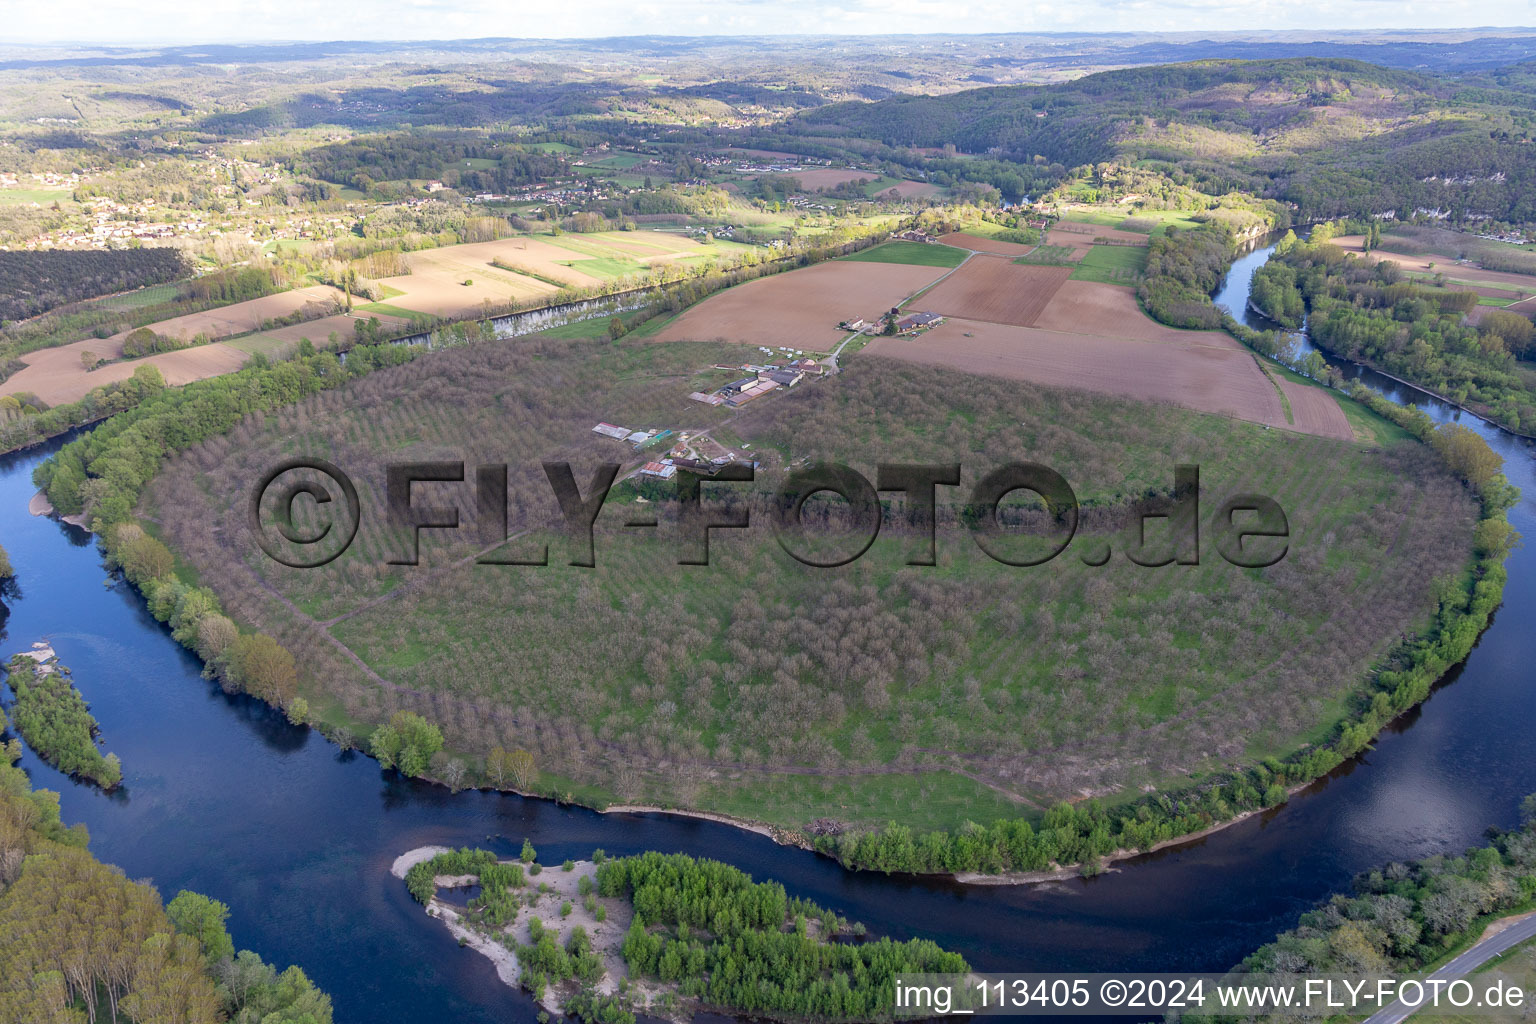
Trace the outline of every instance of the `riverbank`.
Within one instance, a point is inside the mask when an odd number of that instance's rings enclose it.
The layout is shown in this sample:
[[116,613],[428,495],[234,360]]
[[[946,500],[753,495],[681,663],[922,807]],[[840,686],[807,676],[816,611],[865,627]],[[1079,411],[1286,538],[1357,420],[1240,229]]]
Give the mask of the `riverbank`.
[[[1536,440],[1536,435],[1511,428],[1506,424],[1494,420],[1487,410],[1482,411],[1462,404],[1425,386],[1403,378],[1382,369],[1377,365],[1367,360],[1351,360],[1354,363],[1406,387],[1410,388],[1437,401],[1480,419],[1498,423],[1499,429],[1518,437],[1528,440]],[[1333,352],[1317,342],[1310,332],[1306,330],[1305,334],[1309,342],[1320,352],[1337,359],[1349,359]]]
[[[1253,809],[1199,831],[1161,841],[1145,849],[1117,850],[1101,858],[1099,874],[1122,871],[1111,865],[1197,842],[1238,825],[1254,817],[1285,805],[1284,801],[1273,806]],[[992,874],[964,872],[948,876],[958,883],[980,886],[1001,886],[1034,884],[1067,880],[1083,876],[1083,864],[1073,864],[1045,871]],[[1296,784],[1286,791],[1286,800],[1315,784],[1319,780],[1313,779]]]
[[91,533],[87,518],[83,512],[71,515],[59,516],[43,491],[39,491],[33,495],[28,504],[28,511],[31,516],[54,517],[65,523]]
[[803,849],[811,848],[802,837],[796,838],[799,834],[761,822],[734,818],[722,813],[667,808],[650,805],[611,805],[598,810],[604,814],[659,814],[703,820],[724,824],[755,834],[767,837],[783,845],[796,846]]

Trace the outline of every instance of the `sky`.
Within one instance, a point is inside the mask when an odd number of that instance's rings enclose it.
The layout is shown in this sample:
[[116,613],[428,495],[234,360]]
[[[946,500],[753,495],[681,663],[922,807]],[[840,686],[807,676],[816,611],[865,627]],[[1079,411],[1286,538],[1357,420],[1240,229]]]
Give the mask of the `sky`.
[[89,0],[69,6],[67,18],[51,5],[9,1],[0,42],[129,44],[366,39],[418,40],[487,37],[594,37],[628,35],[726,35],[958,33],[1055,31],[1130,32],[1451,28],[1536,25],[1536,0],[1083,0],[1048,2],[981,0],[562,0],[556,3],[515,0],[331,0],[298,4],[289,0]]

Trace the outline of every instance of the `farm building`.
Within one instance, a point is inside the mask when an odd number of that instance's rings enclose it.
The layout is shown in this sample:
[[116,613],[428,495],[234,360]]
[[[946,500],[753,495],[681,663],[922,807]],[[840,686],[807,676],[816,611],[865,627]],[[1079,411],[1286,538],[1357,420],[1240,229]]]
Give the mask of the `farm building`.
[[689,395],[691,400],[712,406],[717,406],[723,404],[724,399],[717,395],[707,394],[696,391]]
[[927,312],[920,312],[910,314],[898,320],[896,325],[898,333],[906,333],[935,326],[943,322],[944,317],[938,314]]
[[604,422],[598,424],[592,428],[593,432],[615,439],[622,440],[628,436],[629,432],[627,428],[617,426]]
[[725,396],[728,400],[730,396],[737,394],[757,384],[759,379],[754,371],[753,376],[746,377],[730,383],[724,386],[720,389],[720,393]]
[[801,371],[790,369],[778,369],[768,371],[763,377],[783,387],[792,387],[800,382],[804,375]]
[[800,372],[807,375],[820,375],[824,372],[823,368],[815,359],[807,358],[803,358],[790,363],[789,368]]
[[658,462],[647,462],[639,472],[643,475],[653,476],[662,479],[669,479],[676,474],[676,465]]
[[755,379],[752,385],[726,397],[726,404],[733,407],[737,407],[777,389],[780,385],[770,380]]

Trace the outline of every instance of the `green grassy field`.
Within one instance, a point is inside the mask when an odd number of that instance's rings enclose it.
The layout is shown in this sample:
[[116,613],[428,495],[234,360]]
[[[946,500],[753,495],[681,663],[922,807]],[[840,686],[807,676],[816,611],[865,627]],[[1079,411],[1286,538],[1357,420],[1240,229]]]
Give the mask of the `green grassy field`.
[[394,305],[383,301],[354,305],[354,311],[364,313],[375,313],[383,315],[400,317],[409,320],[428,316],[420,311]]
[[620,153],[588,162],[587,166],[619,169],[626,170],[640,163],[644,162],[644,158],[637,155],[626,153]]
[[[1015,815],[1088,791],[1114,798],[1249,758],[1285,753],[1347,710],[1355,687],[1392,638],[1427,624],[1437,574],[1458,569],[1469,552],[1473,502],[1418,443],[1389,440],[1369,449],[1219,417],[858,356],[835,375],[730,411],[687,401],[689,391],[721,384],[757,350],[716,344],[609,343],[601,319],[513,343],[444,350],[272,416],[220,460],[189,456],[154,483],[148,509],[233,614],[297,650],[311,704],[350,722],[378,722],[402,707],[430,716],[473,766],[495,744],[534,751],[547,786],[591,799],[673,803],[794,825],[824,814],[855,822],[945,827]],[[892,521],[863,558],[837,569],[809,569],[784,553],[765,525],[714,534],[709,566],[684,566],[666,488],[618,484],[597,523],[595,569],[572,569],[539,461],[552,455],[571,462],[584,490],[590,465],[612,459],[636,466],[640,455],[590,431],[594,422],[702,432],[758,461],[765,488],[789,465],[841,461],[873,476],[875,461],[962,461],[966,484],[1021,452],[1046,452],[1090,512],[1064,556],[1027,570],[988,559],[968,536],[953,489],[941,488],[937,567],[906,565],[917,539]],[[469,463],[508,462],[515,551],[550,544],[547,568],[475,565],[475,537],[424,530],[422,567],[388,566],[403,537],[368,517],[344,556],[320,570],[287,570],[216,538],[237,529],[252,468],[295,453],[341,456],[373,507],[384,461],[451,451]],[[1123,557],[1135,529],[1106,511],[1168,488],[1175,461],[1200,465],[1203,511],[1238,490],[1270,494],[1285,507],[1294,539],[1290,555],[1272,570],[1237,570],[1206,547],[1199,565],[1149,570]],[[392,684],[383,690],[332,644],[341,643]],[[629,517],[660,511],[657,531],[625,530]],[[257,572],[292,605],[238,582]],[[1115,557],[1101,569],[1084,563],[1107,542]],[[1038,551],[1039,536],[1007,542]]]
[[1165,234],[1170,226],[1185,228],[1198,226],[1199,222],[1194,219],[1189,211],[1169,210],[1138,210],[1114,226],[1121,230],[1145,233],[1156,236]]
[[176,298],[180,286],[174,283],[144,287],[121,295],[100,299],[99,306],[125,312],[147,306],[171,301]]
[[56,201],[63,206],[73,206],[72,192],[68,190],[42,189],[17,189],[0,189],[0,205],[20,205],[36,203],[48,207]]
[[643,272],[646,268],[645,264],[633,259],[622,259],[602,257],[559,262],[573,269],[578,270],[596,277],[608,278],[621,277]]
[[1115,228],[1126,219],[1127,215],[1125,209],[1109,208],[1099,208],[1095,209],[1074,209],[1064,213],[1061,219],[1068,222],[1082,223],[1105,227]]
[[842,258],[850,261],[904,264],[939,267],[955,267],[965,260],[968,254],[962,250],[946,245],[906,241],[891,241]]
[[1028,265],[1047,265],[1056,266],[1073,265],[1072,255],[1076,250],[1070,246],[1039,245],[1032,251],[1026,255],[1015,258],[1013,262]]
[[1147,259],[1147,249],[1141,246],[1093,245],[1077,266],[1071,276],[1071,280],[1127,285],[1134,285],[1145,268]]

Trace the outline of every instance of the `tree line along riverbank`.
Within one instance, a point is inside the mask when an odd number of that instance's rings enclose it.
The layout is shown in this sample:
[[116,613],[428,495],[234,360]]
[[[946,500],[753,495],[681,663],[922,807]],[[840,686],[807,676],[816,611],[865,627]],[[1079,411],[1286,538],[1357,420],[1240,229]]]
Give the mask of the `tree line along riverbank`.
[[[1502,560],[1509,539],[1505,512],[1515,500],[1512,487],[1486,468],[1474,444],[1448,430],[1443,455],[1483,503],[1478,552],[1462,587],[1446,592],[1430,633],[1399,646],[1361,690],[1329,740],[1182,791],[1164,792],[1112,810],[1094,802],[1054,807],[1039,817],[918,835],[901,826],[815,837],[790,837],[837,858],[849,867],[889,871],[997,875],[1077,868],[1091,874],[1112,859],[1219,826],[1248,812],[1282,802],[1289,790],[1332,769],[1359,750],[1393,717],[1419,701],[1442,672],[1465,656],[1503,592]],[[61,509],[89,507],[109,558],[144,594],[151,610],[232,689],[244,689],[283,708],[298,722],[312,717],[298,689],[291,656],[274,640],[251,634],[225,616],[212,593],[176,576],[173,553],[131,520],[143,483],[153,476],[164,457],[230,427],[244,415],[261,412],[340,384],[373,368],[361,359],[342,367],[331,353],[318,353],[163,392],[72,443],[37,471],[37,481]],[[404,721],[380,725],[379,742],[365,742],[385,762],[417,775],[431,771],[453,786],[469,783],[507,785],[506,772],[474,771],[471,762],[450,779],[429,768],[442,736],[432,743],[433,723]],[[1441,436],[1383,399],[1378,410],[1424,441]],[[321,729],[349,743],[355,739],[321,720]],[[1174,247],[1198,232],[1188,230],[1169,239]],[[1207,237],[1223,238],[1230,258],[1232,240],[1213,231]],[[411,359],[409,350],[393,349],[399,361]],[[405,733],[425,738],[424,743],[405,742]],[[1450,462],[1453,452],[1467,457],[1464,464]]]

